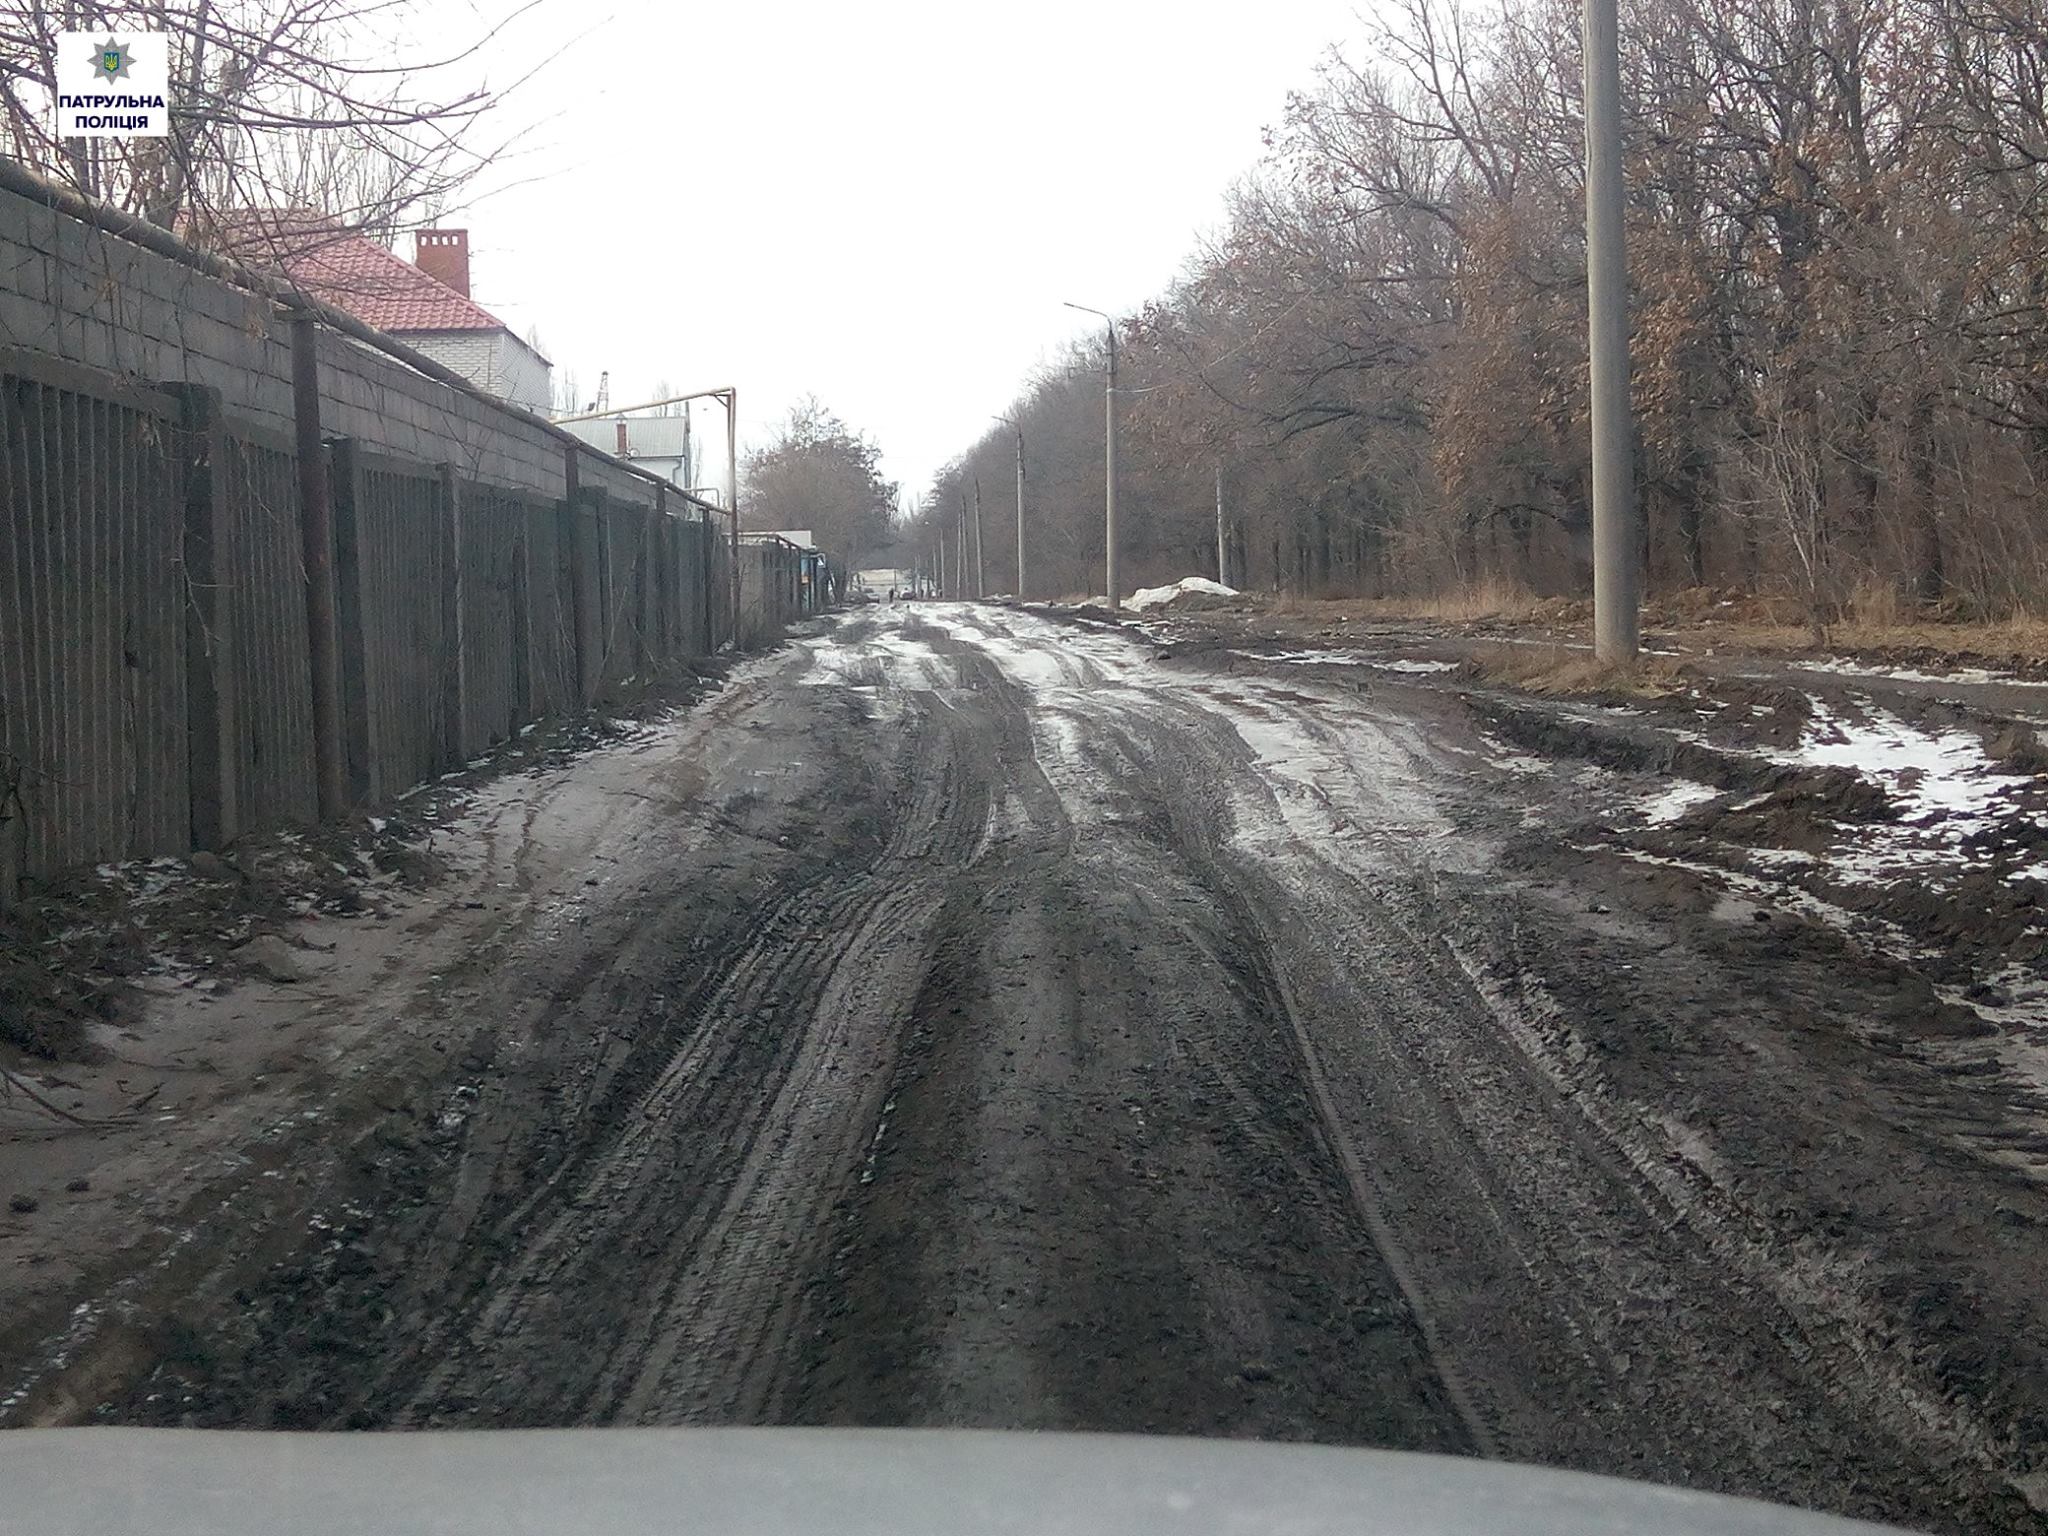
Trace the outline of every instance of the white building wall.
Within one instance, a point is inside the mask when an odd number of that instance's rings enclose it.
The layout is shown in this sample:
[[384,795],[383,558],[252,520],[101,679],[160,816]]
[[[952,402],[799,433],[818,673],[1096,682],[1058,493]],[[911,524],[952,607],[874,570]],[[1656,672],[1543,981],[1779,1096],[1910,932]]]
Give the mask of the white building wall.
[[549,363],[508,330],[492,334],[492,383],[486,386],[501,397],[545,415],[551,404],[551,368]]
[[400,332],[397,338],[491,394],[544,415],[550,406],[550,365],[508,331]]

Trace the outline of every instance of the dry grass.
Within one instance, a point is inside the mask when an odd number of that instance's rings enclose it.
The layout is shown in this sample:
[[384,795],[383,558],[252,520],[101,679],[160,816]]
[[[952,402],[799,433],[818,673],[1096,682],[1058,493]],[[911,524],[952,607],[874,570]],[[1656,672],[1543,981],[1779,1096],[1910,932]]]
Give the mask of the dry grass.
[[1571,618],[1582,605],[1560,600],[1539,598],[1518,585],[1490,580],[1474,586],[1439,594],[1381,598],[1308,598],[1283,595],[1273,600],[1270,611],[1280,615],[1327,620],[1466,622],[1488,621],[1523,622]]
[[1469,622],[1484,619],[1526,621],[1541,617],[1547,605],[1521,586],[1490,579],[1474,586],[1419,601],[1415,616],[1447,622]]
[[[1853,617],[1826,627],[1827,647],[1852,651],[1891,652],[1910,651],[2020,662],[2048,662],[2048,621],[2029,614],[1993,621],[1955,622],[1912,620],[1884,623]],[[1807,626],[1729,625],[1727,642],[1768,651],[1803,651],[1813,648],[1813,633]]]
[[1508,644],[1475,646],[1472,651],[1472,666],[1483,681],[1546,696],[1615,695],[1633,698],[1659,698],[1682,692],[1685,685],[1677,662],[1667,657],[1644,657],[1633,665],[1617,666],[1599,661],[1587,650],[1561,646]]
[[[1890,586],[1874,584],[1852,593],[1841,617],[1822,632],[1820,648],[1895,656],[1951,657],[2036,671],[2048,669],[2048,615],[2025,612],[1994,618],[1930,613]],[[1540,626],[1545,635],[1590,639],[1591,601],[1537,597],[1513,585],[1490,582],[1472,588],[1431,596],[1372,599],[1275,599],[1270,612],[1313,623],[1382,622]],[[1816,633],[1797,595],[1755,595],[1700,589],[1668,594],[1645,605],[1644,628],[1674,634],[1690,649],[1748,649],[1770,653],[1809,653],[1816,649]]]
[[1740,596],[1707,590],[1674,594],[1649,606],[1644,617],[1648,626],[1677,633],[1697,645],[1786,653],[1825,649],[1886,654],[1913,653],[2025,664],[2048,662],[2048,617],[2023,611],[1995,618],[1929,612],[1890,586],[1874,584],[1858,588],[1845,604],[1843,614],[1817,636],[1801,601],[1791,596]]

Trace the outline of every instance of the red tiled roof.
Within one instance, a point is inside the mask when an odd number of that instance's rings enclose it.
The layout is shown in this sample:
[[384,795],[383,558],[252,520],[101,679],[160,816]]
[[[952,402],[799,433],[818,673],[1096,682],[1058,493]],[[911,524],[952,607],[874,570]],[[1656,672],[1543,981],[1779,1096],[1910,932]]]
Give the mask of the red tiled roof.
[[230,254],[246,264],[281,269],[302,291],[389,333],[509,330],[505,323],[479,305],[367,237],[315,214],[278,213],[245,217],[225,244]]

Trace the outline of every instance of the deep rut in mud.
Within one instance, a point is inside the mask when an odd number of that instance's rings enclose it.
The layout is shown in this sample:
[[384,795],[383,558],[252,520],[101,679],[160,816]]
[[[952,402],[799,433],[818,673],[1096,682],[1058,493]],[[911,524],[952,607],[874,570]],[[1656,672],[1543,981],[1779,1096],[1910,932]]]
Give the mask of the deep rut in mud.
[[[638,808],[600,843],[601,870],[419,998],[456,1026],[445,1073],[381,1116],[323,1133],[300,1198],[223,1204],[207,1260],[180,1268],[176,1322],[138,1318],[135,1370],[88,1415],[103,1421],[308,1427],[632,1423],[909,1423],[1253,1435],[1542,1460],[1959,1529],[2021,1529],[2032,1516],[1993,1471],[2000,1449],[1960,1415],[1927,1408],[1918,1358],[1859,1335],[1810,1273],[1789,1273],[1732,1199],[1684,1173],[1554,1052],[1542,1019],[1600,996],[1571,923],[1506,874],[1498,851],[1527,824],[1459,777],[1436,739],[1462,727],[1349,698],[1153,668],[1125,638],[951,607],[842,618],[727,690],[708,728],[648,760]],[[1670,1019],[1705,1017],[1755,981],[1702,950],[1652,1003]],[[1668,934],[1614,937],[1614,966],[1654,973]],[[227,1237],[271,1208],[264,1242]]]

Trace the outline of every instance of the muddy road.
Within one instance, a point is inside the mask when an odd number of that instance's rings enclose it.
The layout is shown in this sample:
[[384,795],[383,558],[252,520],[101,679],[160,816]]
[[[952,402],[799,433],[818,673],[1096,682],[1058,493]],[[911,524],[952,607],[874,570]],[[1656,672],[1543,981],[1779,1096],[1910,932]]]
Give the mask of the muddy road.
[[2048,1415],[2048,1204],[2037,1168],[1990,1135],[2011,1107],[1898,1043],[1907,992],[1814,930],[1588,849],[1576,768],[1501,767],[1455,693],[1418,678],[1310,681],[1161,655],[1133,634],[997,609],[929,605],[854,611],[745,666],[713,700],[633,744],[479,796],[459,876],[307,989],[347,1044],[294,1089],[305,1108],[242,1136],[226,1109],[208,1153],[151,1212],[149,1237],[72,1266],[3,1337],[10,1421],[335,1427],[718,1423],[933,1424],[1260,1436],[1479,1454],[1619,1473],[1955,1531],[2035,1529]]

